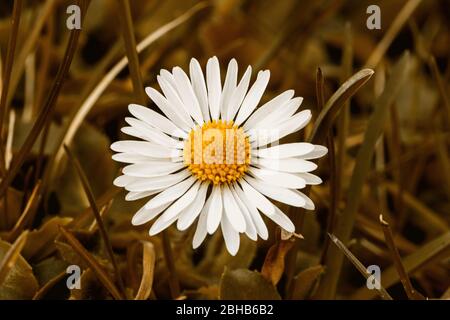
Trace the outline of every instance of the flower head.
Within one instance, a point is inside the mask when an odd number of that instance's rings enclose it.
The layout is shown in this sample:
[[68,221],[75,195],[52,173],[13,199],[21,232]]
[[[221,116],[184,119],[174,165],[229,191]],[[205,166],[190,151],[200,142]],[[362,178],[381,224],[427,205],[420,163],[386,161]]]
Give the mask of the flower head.
[[238,68],[236,60],[230,60],[222,87],[218,58],[208,59],[205,78],[197,60],[191,59],[189,76],[178,66],[171,71],[163,70],[157,78],[162,94],[153,88],[146,88],[146,92],[164,115],[143,106],[131,104],[128,109],[133,116],[125,119],[129,126],[122,128],[123,132],[140,140],[117,141],[111,145],[112,150],[119,152],[112,156],[114,160],[129,164],[113,183],[128,190],[127,201],[153,196],[134,216],[131,222],[136,226],[157,218],[149,230],[150,235],[155,235],[175,222],[178,230],[185,230],[197,220],[196,229],[193,240],[193,247],[197,248],[203,241],[208,233],[213,234],[220,225],[228,252],[234,256],[239,249],[240,233],[244,233],[252,240],[268,238],[268,231],[261,214],[267,217],[289,233],[296,230],[291,221],[269,198],[292,206],[313,210],[314,202],[299,190],[308,185],[320,184],[322,179],[310,173],[318,166],[309,160],[322,157],[328,151],[325,147],[302,142],[277,145],[278,140],[305,127],[311,119],[311,113],[308,109],[298,112],[303,98],[295,97],[293,90],[285,91],[258,108],[270,77],[269,71],[260,71],[250,88],[251,69],[250,65],[238,83]]

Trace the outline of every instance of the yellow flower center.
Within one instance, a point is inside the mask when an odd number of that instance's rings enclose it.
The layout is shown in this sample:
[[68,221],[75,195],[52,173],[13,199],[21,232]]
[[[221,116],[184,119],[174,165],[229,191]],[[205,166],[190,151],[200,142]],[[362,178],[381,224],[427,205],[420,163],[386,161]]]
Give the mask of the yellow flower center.
[[216,185],[224,183],[231,183],[241,178],[247,172],[250,162],[250,145],[248,137],[242,128],[235,125],[233,121],[212,120],[205,123],[201,126],[197,126],[190,131],[189,137],[185,140],[183,154],[184,162],[193,175],[202,181],[210,181]]

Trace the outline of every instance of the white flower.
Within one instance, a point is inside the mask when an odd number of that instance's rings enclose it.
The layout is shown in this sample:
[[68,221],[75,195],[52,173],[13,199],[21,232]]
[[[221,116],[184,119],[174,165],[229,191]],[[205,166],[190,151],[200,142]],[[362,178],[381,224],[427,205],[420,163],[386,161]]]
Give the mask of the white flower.
[[293,206],[314,210],[314,202],[297,189],[321,183],[321,179],[310,173],[318,167],[308,160],[322,157],[328,151],[325,147],[308,143],[290,143],[273,146],[278,140],[305,127],[311,118],[310,109],[297,112],[303,99],[295,96],[293,90],[285,91],[257,109],[271,75],[268,70],[259,72],[256,80],[249,89],[252,68],[249,66],[238,83],[238,65],[235,59],[231,60],[222,86],[218,59],[214,57],[208,60],[206,68],[206,81],[198,61],[193,58],[190,63],[190,78],[180,67],[175,67],[171,72],[163,69],[157,79],[163,94],[148,86],[145,91],[165,116],[143,106],[131,104],[128,109],[134,117],[125,118],[129,126],[122,128],[124,133],[142,140],[115,141],[110,148],[117,152],[112,159],[129,164],[123,170],[123,175],[115,179],[114,184],[129,191],[125,199],[132,200],[153,196],[134,216],[131,223],[141,225],[157,217],[148,234],[155,235],[176,222],[178,230],[185,230],[197,220],[197,224],[192,247],[197,248],[203,241],[208,233],[213,234],[220,225],[226,246],[230,254],[235,255],[239,249],[240,233],[244,233],[252,240],[268,238],[268,231],[260,213],[272,220],[287,232],[295,232],[294,223],[268,198]]

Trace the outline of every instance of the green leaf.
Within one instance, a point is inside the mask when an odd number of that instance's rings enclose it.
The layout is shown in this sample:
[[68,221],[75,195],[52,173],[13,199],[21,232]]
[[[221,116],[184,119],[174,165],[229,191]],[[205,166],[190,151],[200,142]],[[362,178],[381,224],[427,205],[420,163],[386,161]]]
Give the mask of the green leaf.
[[222,276],[220,284],[219,298],[223,300],[280,300],[281,298],[275,287],[258,272],[242,269],[230,270],[226,268]]
[[[3,283],[0,287],[0,300],[27,299],[31,299],[39,288],[38,283],[34,275],[31,267],[20,253],[15,262],[15,263],[9,271]],[[11,247],[11,245],[4,241],[0,241],[0,262],[5,256],[5,255]]]

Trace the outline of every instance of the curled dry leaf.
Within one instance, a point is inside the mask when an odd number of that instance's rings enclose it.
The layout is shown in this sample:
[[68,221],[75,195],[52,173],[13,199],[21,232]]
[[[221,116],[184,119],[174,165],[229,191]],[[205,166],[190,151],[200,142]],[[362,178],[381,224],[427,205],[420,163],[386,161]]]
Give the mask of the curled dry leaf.
[[142,262],[143,273],[139,289],[135,297],[135,300],[144,300],[148,299],[151,293],[153,283],[155,262],[156,259],[155,254],[155,250],[153,244],[150,242],[143,242],[143,264]]
[[43,224],[39,229],[31,231],[27,237],[27,241],[24,247],[23,252],[23,256],[30,260],[39,260],[43,257],[45,257],[51,253],[56,249],[54,242],[56,238],[59,234],[59,227],[64,226],[68,224],[72,221],[72,218],[66,217],[53,217]]
[[266,256],[261,272],[262,276],[264,277],[274,285],[277,285],[283,274],[285,265],[285,257],[288,251],[292,248],[294,244],[294,240],[281,240],[270,248]]

